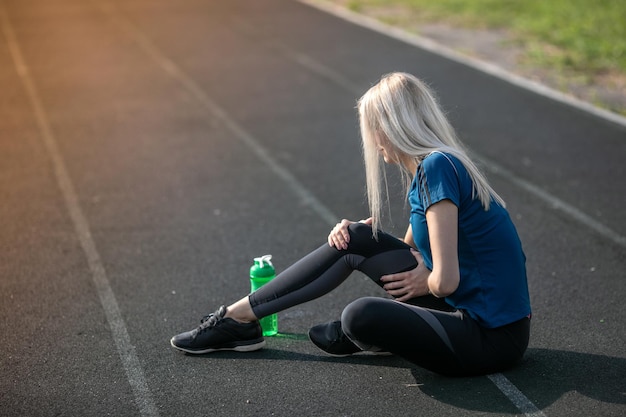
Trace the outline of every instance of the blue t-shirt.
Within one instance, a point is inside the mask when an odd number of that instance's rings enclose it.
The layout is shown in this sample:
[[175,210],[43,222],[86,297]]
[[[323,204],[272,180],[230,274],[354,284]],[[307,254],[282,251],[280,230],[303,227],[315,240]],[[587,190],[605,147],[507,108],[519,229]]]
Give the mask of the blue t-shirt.
[[447,198],[458,207],[458,249],[460,273],[460,282],[456,291],[445,298],[450,305],[463,310],[485,327],[494,328],[522,319],[531,313],[525,265],[525,256],[516,230],[505,208],[492,201],[489,211],[485,211],[480,201],[472,197],[473,183],[463,164],[451,154],[432,152],[419,165],[408,195],[411,211],[410,220],[416,245],[423,257],[425,265],[432,270],[432,256],[425,213],[430,206]]

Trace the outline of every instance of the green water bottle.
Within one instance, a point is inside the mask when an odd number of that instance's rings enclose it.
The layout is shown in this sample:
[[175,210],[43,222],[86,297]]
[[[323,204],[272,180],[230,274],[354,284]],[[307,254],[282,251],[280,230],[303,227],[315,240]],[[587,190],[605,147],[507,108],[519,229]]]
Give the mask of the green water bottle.
[[[271,262],[271,255],[266,255],[254,259],[254,264],[251,266],[250,271],[251,291],[253,292],[269,282],[275,277],[275,270]],[[273,314],[263,318],[259,321],[263,331],[263,336],[272,336],[278,334],[278,321],[277,314]]]

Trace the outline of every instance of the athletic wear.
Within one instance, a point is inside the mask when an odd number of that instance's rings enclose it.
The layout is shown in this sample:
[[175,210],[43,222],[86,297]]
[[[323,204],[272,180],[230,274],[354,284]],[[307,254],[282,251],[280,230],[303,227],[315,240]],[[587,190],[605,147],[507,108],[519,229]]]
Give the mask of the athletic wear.
[[[357,349],[386,351],[400,356],[420,366],[445,375],[476,375],[501,371],[513,365],[523,356],[528,343],[530,327],[530,306],[526,281],[525,258],[515,229],[506,211],[494,202],[488,212],[473,197],[472,183],[463,165],[451,155],[435,152],[422,160],[408,197],[411,205],[411,222],[416,243],[428,268],[433,269],[425,213],[432,204],[449,198],[459,209],[459,248],[460,282],[458,289],[444,300],[428,295],[403,303],[384,298],[366,297],[352,302],[344,309],[339,326],[313,328],[311,339],[326,352],[337,354],[349,354]],[[379,285],[381,276],[414,269],[418,265],[410,247],[397,238],[382,232],[374,239],[371,227],[361,222],[349,225],[350,241],[346,250],[340,250],[325,244],[300,260],[248,297],[256,317],[261,318],[322,296],[337,287],[355,270],[363,272]],[[237,349],[242,339],[247,347],[260,345],[260,333],[247,336],[225,336],[231,329],[240,329],[225,319],[218,319],[205,337],[201,329],[177,336],[171,341],[174,347],[193,345],[193,351],[233,346]],[[222,325],[229,331],[217,334]],[[331,332],[339,328],[340,334]]]
[[455,156],[439,152],[433,152],[420,163],[408,196],[411,208],[410,219],[416,246],[423,256],[425,265],[432,270],[432,259],[425,213],[430,206],[445,199],[449,200],[458,207],[458,246],[460,273],[460,283],[456,291],[445,299],[456,309],[463,309],[471,317],[485,327],[494,328],[519,320],[531,313],[526,276],[525,257],[517,232],[506,210],[494,201],[486,211],[479,200],[474,198],[473,182],[463,164]]
[[349,228],[351,239],[347,250],[337,250],[326,243],[298,261],[248,297],[256,317],[264,317],[301,303],[315,299],[331,291],[343,282],[355,270],[363,272],[381,286],[379,279],[383,275],[415,269],[416,261],[409,251],[410,247],[398,239],[388,234],[380,233],[378,241],[374,240],[371,227],[361,223],[353,223]]
[[[362,350],[381,350],[398,355],[420,366],[445,375],[472,375],[490,373],[503,370],[515,364],[523,355],[528,343],[530,320],[526,317],[509,325],[491,329],[483,326],[466,312],[454,309],[443,300],[430,295],[416,298],[405,304],[385,298],[367,297],[356,300],[344,309],[341,319],[341,326],[346,336]],[[373,238],[371,226],[360,223],[349,225],[350,241],[346,250],[338,250],[325,244],[288,268],[273,280],[250,295],[249,300],[256,316],[260,318],[319,297],[331,291],[347,278],[353,270],[362,271],[380,286],[380,276],[413,269],[418,265],[408,245],[393,236],[379,231],[378,241]]]
[[530,329],[530,319],[526,318],[499,328],[490,329],[481,325],[462,310],[451,312],[434,310],[386,299],[374,297],[365,297],[354,301],[345,308],[341,317],[343,329],[347,336],[361,348],[367,350],[374,347],[388,351],[400,356],[419,366],[444,375],[453,376],[481,375],[502,371],[515,365],[522,357],[528,345]]
[[265,344],[261,328],[259,322],[245,323],[241,323],[229,318],[223,318],[227,310],[225,306],[221,306],[217,311],[203,318],[200,326],[193,330],[174,336],[170,342],[173,347],[182,351],[193,354],[201,354],[224,350],[240,351],[245,352],[261,349]]

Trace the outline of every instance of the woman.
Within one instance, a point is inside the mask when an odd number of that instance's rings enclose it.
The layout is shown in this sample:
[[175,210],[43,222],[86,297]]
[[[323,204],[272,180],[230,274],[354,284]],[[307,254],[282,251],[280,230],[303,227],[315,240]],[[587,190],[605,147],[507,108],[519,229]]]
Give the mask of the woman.
[[[515,228],[500,198],[467,155],[431,92],[420,80],[406,73],[393,73],[384,77],[359,100],[358,105],[371,218],[357,222],[343,220],[329,233],[328,242],[293,265],[259,290],[204,318],[198,328],[173,337],[171,343],[174,348],[196,354],[222,350],[253,351],[264,345],[258,319],[328,293],[342,282],[356,269],[365,273],[395,299],[371,297],[357,299],[345,308],[339,321],[315,326],[308,332],[312,341],[329,354],[343,356],[366,351],[382,351],[396,354],[420,366],[445,375],[474,375],[498,372],[515,364],[523,355],[528,344],[531,312],[526,278],[525,257]],[[384,166],[383,162],[399,166],[406,181],[411,212],[408,230],[403,241],[378,230],[383,198]]]

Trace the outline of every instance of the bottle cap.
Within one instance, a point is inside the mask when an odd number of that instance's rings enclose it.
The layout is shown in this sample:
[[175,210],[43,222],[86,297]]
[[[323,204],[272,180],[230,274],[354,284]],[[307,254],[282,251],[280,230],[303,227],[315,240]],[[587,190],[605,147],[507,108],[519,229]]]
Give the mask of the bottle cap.
[[275,270],[271,262],[272,255],[265,255],[261,257],[254,258],[254,264],[250,270],[250,275],[256,277],[269,277],[275,275]]

